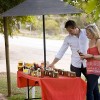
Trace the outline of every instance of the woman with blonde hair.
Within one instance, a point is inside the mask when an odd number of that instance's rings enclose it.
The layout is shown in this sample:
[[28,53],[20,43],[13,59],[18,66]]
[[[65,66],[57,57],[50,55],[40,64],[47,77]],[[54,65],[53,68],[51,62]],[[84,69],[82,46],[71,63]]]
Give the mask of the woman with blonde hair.
[[80,56],[82,60],[83,59],[86,59],[87,61],[87,100],[100,100],[99,91],[98,85],[98,81],[100,74],[100,33],[98,28],[95,24],[91,24],[87,26],[86,29],[87,36],[89,39],[89,47],[87,51],[87,54],[84,54]]

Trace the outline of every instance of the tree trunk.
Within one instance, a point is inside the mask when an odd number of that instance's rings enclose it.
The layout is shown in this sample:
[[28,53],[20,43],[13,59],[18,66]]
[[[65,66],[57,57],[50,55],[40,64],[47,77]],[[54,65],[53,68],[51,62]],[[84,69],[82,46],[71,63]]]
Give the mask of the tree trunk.
[[10,71],[10,63],[9,59],[10,61],[9,56],[9,44],[8,39],[7,26],[7,17],[3,17],[4,30],[4,34],[5,44],[5,49],[6,63],[6,68],[7,76],[7,80],[8,92],[8,96],[11,96],[11,84]]

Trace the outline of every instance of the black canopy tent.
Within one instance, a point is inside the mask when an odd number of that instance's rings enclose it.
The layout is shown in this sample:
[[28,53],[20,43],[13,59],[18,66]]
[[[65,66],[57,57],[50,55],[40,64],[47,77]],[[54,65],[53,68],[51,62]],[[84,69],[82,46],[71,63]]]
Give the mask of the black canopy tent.
[[56,14],[70,14],[68,13],[72,14],[76,13],[80,13],[83,11],[79,9],[78,9],[73,6],[63,2],[64,1],[56,0],[26,0],[26,1],[22,3],[7,11],[2,14],[2,16],[20,16],[35,15],[41,15]]
[[[22,3],[3,13],[1,15],[4,19],[4,33],[6,38],[8,37],[7,34],[7,28],[5,18],[9,16],[21,16],[36,15],[42,15],[43,17],[43,38],[44,54],[44,65],[46,68],[46,48],[45,33],[45,15],[52,14],[75,14],[80,13],[83,11],[79,9],[78,9],[73,6],[63,2],[64,1],[56,0],[27,0]],[[10,58],[9,57],[8,55],[9,51],[8,44],[7,45],[6,41],[8,41],[8,39],[6,40],[5,41],[5,46],[8,46],[4,48],[6,48],[6,58]],[[7,60],[9,59],[6,59],[6,61],[7,65],[6,63],[7,68],[7,72],[10,71],[9,65],[8,66],[9,62],[9,60],[8,63],[7,63]]]

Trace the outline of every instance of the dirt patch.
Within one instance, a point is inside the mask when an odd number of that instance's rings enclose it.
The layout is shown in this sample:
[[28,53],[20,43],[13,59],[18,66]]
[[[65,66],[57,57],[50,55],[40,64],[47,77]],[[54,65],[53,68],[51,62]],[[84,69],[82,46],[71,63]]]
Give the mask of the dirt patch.
[[2,75],[6,75],[6,72],[0,72],[0,78]]
[[4,95],[0,93],[0,100],[7,100],[7,99]]
[[[7,77],[7,73],[5,72],[0,72],[0,78],[5,77]],[[12,73],[11,71],[10,75],[12,76],[16,76],[16,73]]]

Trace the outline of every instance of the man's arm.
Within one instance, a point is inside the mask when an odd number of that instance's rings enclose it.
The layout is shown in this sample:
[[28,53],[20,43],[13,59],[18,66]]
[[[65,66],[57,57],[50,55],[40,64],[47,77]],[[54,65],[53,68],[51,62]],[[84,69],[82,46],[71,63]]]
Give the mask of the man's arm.
[[54,68],[54,66],[62,57],[68,48],[69,44],[68,41],[68,37],[66,37],[59,51],[52,62],[49,66],[49,67]]
[[53,62],[48,66],[51,68],[55,68],[55,66],[54,65],[61,59],[55,58],[54,58]]

